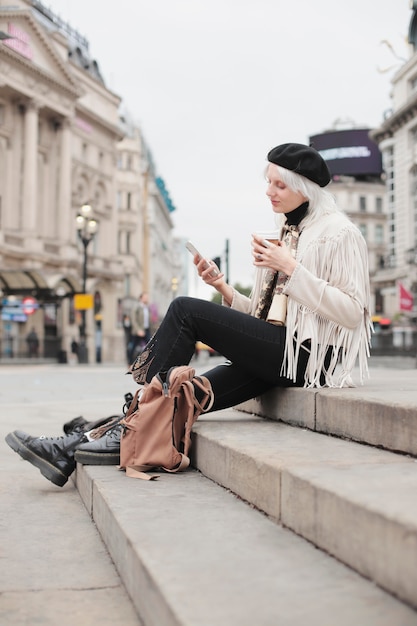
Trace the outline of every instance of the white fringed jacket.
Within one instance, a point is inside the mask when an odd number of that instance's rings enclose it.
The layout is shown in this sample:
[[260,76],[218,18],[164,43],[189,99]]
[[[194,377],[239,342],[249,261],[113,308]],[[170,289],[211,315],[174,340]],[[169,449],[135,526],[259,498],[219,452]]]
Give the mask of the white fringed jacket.
[[[311,341],[311,351],[305,376],[305,387],[320,387],[320,377],[328,347],[334,345],[333,358],[325,377],[325,385],[331,387],[355,386],[350,376],[358,358],[360,383],[368,373],[367,363],[372,327],[370,319],[370,298],[368,256],[365,240],[357,227],[342,213],[333,213],[303,228],[303,220],[300,224],[300,235],[296,258],[298,263],[283,292],[288,295],[286,353],[281,374],[295,381],[298,357],[301,344],[307,340]],[[259,269],[250,299],[235,290],[231,307],[253,315],[256,309],[265,270]],[[335,365],[341,360],[335,371]]]

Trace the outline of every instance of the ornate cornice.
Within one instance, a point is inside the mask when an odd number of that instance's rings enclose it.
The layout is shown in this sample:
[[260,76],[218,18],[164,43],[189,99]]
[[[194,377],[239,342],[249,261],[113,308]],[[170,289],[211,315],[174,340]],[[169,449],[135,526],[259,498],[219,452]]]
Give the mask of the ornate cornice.
[[47,72],[32,61],[5,45],[0,46],[0,57],[3,56],[13,62],[22,65],[26,71],[28,71],[34,75],[42,78],[44,82],[53,85],[73,99],[79,98],[83,94],[74,76],[69,68],[56,51],[53,45],[49,42],[49,38],[38,24],[29,11],[25,10],[9,11],[5,11],[0,8],[0,18],[6,19],[10,21],[14,19],[17,23],[27,22],[35,32],[40,42],[47,50],[48,57],[53,59],[59,69],[60,73],[64,76],[66,80],[64,80]]
[[77,112],[81,114],[85,119],[93,121],[98,125],[105,128],[118,140],[122,140],[125,135],[123,131],[119,125],[113,124],[97,114],[89,108],[77,101],[76,106]]

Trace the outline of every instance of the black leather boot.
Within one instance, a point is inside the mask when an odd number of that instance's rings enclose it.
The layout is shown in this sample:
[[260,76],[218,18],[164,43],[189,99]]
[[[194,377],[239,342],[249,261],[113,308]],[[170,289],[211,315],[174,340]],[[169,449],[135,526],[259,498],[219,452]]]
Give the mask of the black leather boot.
[[122,425],[118,423],[111,428],[101,437],[89,442],[80,444],[75,452],[75,462],[86,465],[119,465],[120,461],[120,442],[122,429]]
[[56,485],[62,487],[68,480],[75,468],[74,452],[78,445],[87,440],[83,432],[75,432],[66,436],[56,437],[33,437],[21,431],[17,430],[8,434],[5,439],[9,446],[23,458],[39,469],[42,475]]

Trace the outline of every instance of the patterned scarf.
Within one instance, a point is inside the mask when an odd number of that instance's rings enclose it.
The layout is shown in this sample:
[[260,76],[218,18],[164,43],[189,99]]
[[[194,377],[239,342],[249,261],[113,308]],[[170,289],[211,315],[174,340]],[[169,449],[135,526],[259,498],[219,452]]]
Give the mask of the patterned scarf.
[[[282,272],[277,272],[267,268],[265,275],[256,311],[255,312],[255,317],[266,320],[274,294],[281,294],[288,279],[288,276]],[[298,244],[298,240],[300,235],[299,224],[306,214],[308,207],[308,201],[287,215],[287,221],[283,228],[282,241],[290,250],[293,257],[295,258]]]

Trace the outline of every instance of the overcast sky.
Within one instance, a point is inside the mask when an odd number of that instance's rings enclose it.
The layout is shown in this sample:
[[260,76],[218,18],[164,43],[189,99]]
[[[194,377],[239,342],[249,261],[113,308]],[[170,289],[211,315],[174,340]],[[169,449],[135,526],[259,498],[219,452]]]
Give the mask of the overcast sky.
[[[140,126],[153,155],[158,174],[163,177],[176,209],[173,215],[176,234],[191,239],[209,257],[224,253],[226,239],[230,240],[230,280],[252,285],[253,273],[250,251],[250,234],[257,228],[272,228],[272,214],[266,197],[263,176],[266,154],[273,146],[290,141],[307,143],[310,136],[332,128],[337,120],[350,120],[363,128],[379,126],[390,103],[391,76],[409,54],[406,41],[411,13],[408,0],[245,0],[120,0],[111,3],[77,0],[44,0],[45,4],[89,40],[91,56],[97,60],[107,86],[122,98],[127,109]],[[384,43],[385,39],[394,47],[394,54]]]

